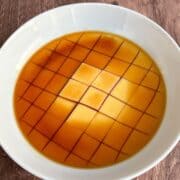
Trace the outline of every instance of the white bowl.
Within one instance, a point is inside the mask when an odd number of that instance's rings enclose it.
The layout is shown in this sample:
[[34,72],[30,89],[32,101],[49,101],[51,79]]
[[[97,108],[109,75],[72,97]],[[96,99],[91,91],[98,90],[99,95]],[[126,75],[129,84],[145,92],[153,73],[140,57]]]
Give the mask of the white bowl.
[[[180,129],[179,113],[180,101],[180,77],[180,49],[173,39],[159,26],[147,18],[135,12],[125,8],[106,4],[90,3],[83,3],[69,5],[57,8],[44,13],[36,17],[29,21],[16,31],[6,42],[0,50],[0,114],[1,119],[0,132],[0,141],[1,145],[11,158],[19,164],[20,166],[39,177],[46,179],[84,179],[88,180],[111,179],[129,179],[141,174],[151,168],[167,155],[172,149],[178,141]],[[13,93],[16,79],[22,67],[34,51],[44,44],[55,38],[67,33],[83,30],[97,30],[110,32],[124,36],[140,45],[155,59],[161,70],[164,77],[167,89],[167,106],[164,118],[160,128],[151,142],[143,149],[133,157],[121,163],[109,167],[89,170],[67,167],[56,163],[46,158],[29,145],[22,135],[17,126],[13,109]]]

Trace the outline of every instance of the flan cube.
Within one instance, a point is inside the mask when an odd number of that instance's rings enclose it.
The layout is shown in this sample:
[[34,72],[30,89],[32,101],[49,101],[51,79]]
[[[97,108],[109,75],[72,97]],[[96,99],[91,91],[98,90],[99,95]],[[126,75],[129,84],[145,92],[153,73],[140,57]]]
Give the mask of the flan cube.
[[65,77],[69,77],[68,78],[72,76],[75,71],[76,71],[80,64],[81,63],[77,61],[70,58],[66,59],[64,63],[59,70],[58,73],[65,76]]
[[52,71],[56,72],[61,66],[64,62],[66,57],[59,54],[55,52],[54,52],[51,57],[48,61],[45,67],[46,68]]
[[38,75],[34,81],[33,82],[34,85],[37,86],[41,88],[45,88],[49,81],[51,80],[55,73],[46,69],[43,69]]
[[161,118],[162,118],[162,117],[164,113],[165,104],[166,98],[164,93],[159,93],[158,91],[155,96],[148,108],[146,112],[156,117]]
[[18,119],[22,119],[21,118],[30,106],[31,105],[30,102],[26,101],[26,100],[21,98],[21,99],[14,103],[17,103],[15,105],[16,115]]
[[65,162],[69,165],[72,166],[82,167],[86,167],[87,161],[86,161],[79,157],[73,154],[70,154],[66,160]]
[[91,160],[92,163],[99,165],[109,165],[115,162],[116,157],[118,154],[118,152],[111,148],[103,144],[101,144],[99,148]]
[[134,94],[138,86],[139,85],[133,84],[135,83],[130,82],[127,80],[123,78],[122,78],[114,88],[111,93],[112,95],[113,96],[125,102],[128,102],[129,98]]
[[127,159],[129,156],[129,155],[122,153],[120,153],[117,158],[117,162],[123,161]]
[[125,142],[129,135],[132,129],[126,126],[122,125],[119,123],[115,122],[112,127],[109,131],[103,142],[118,150],[120,150],[120,149]]
[[36,149],[41,150],[42,150],[44,146],[48,143],[49,139],[48,138],[44,136],[36,130],[34,128],[30,134],[29,133],[28,139],[31,143],[34,147],[35,146]]
[[25,92],[29,86],[30,84],[27,82],[23,80],[18,80],[17,85],[16,83],[15,95],[19,97],[23,96]]
[[107,71],[119,76],[123,76],[124,72],[125,73],[129,66],[129,63],[125,62],[122,61],[115,58],[113,58],[109,63],[105,69]]
[[125,41],[121,46],[120,48],[115,55],[115,58],[118,58],[127,62],[131,63],[135,58],[138,53],[139,49],[138,47],[131,42],[129,41]]
[[128,103],[132,106],[142,111],[144,111],[148,106],[150,102],[151,102],[155,92],[152,90],[142,86],[139,86],[137,89],[137,90],[129,101]]
[[33,126],[40,120],[44,113],[44,111],[33,105],[30,106],[30,107],[24,115],[22,119],[22,120],[26,122],[30,125]]
[[125,104],[116,99],[111,96],[108,96],[108,97],[105,101],[101,108],[100,107],[100,112],[101,112],[115,119],[116,119],[122,109],[124,105]]
[[144,68],[149,69],[150,68],[152,63],[152,59],[145,53],[142,51],[140,51],[133,64],[140,66]]
[[92,138],[85,134],[82,135],[82,136],[75,147],[73,151],[73,153],[81,157],[86,160],[89,160],[90,158],[97,148],[99,144],[100,143],[96,140]]
[[66,85],[62,90],[59,95],[63,97],[67,98],[74,101],[79,101],[82,96],[88,87],[88,86],[77,81],[70,79]]
[[68,56],[72,50],[75,45],[75,43],[67,40],[66,39],[62,39],[56,48],[56,52],[57,52],[63,55]]
[[136,66],[135,65],[131,65],[127,71],[124,76],[124,78],[132,82],[139,84],[144,78],[147,72],[148,71],[144,69]]
[[138,110],[131,107],[127,105],[125,105],[123,109],[119,115],[117,119],[117,121],[118,121],[123,124],[127,125],[131,127],[134,127],[142,115],[142,112],[138,111]]
[[34,82],[32,81],[37,77],[39,73],[42,69],[41,67],[33,63],[29,62],[23,69],[21,73],[21,79],[22,79],[26,81],[32,83],[30,82]]
[[150,70],[153,72],[154,72],[158,74],[160,74],[160,72],[156,64],[154,63],[153,63]]
[[107,65],[110,59],[111,58],[103,54],[93,51],[92,50],[85,60],[85,64],[86,63],[95,67],[102,69]]
[[92,109],[80,104],[78,104],[67,120],[66,123],[72,126],[73,127],[74,127],[83,131],[87,128],[89,124],[95,115],[96,113],[96,111],[92,110]]
[[159,86],[158,91],[161,93],[165,93],[166,91],[165,83],[164,82],[162,78],[163,77],[159,77],[160,83],[159,81]]
[[98,76],[95,81],[94,81],[92,85],[95,87],[100,89],[108,93],[109,93],[111,89],[112,89],[119,79],[119,77],[115,75],[114,75],[111,73],[104,71],[102,71]]
[[20,127],[21,128],[24,135],[27,136],[30,132],[32,128],[32,126],[31,126],[24,121],[20,121],[19,123]]
[[83,97],[80,102],[83,104],[85,104],[93,108],[98,109],[99,109],[101,105],[105,99],[107,95],[107,94],[103,92],[92,87],[90,87],[87,91]]
[[115,35],[106,34],[104,33],[101,37],[96,44],[94,48],[96,51],[100,52],[109,56],[113,56],[113,55],[120,46],[123,41],[123,39],[119,37],[113,36]]
[[90,50],[86,48],[79,45],[76,45],[71,52],[69,56],[70,57],[77,60],[81,62],[84,61],[84,60],[87,56]]
[[97,113],[91,122],[86,131],[87,134],[91,136],[100,141],[102,140],[108,131],[111,127],[114,121],[114,120],[107,116],[100,113]]
[[42,91],[41,89],[32,85],[30,85],[23,96],[23,98],[29,101],[30,102],[34,102],[37,97],[39,96]]
[[101,34],[102,33],[94,32],[86,32],[88,33],[83,33],[83,34],[79,40],[78,43],[79,44],[87,48],[91,49],[95,44],[99,38]]
[[45,89],[50,92],[56,95],[57,95],[64,86],[68,80],[69,79],[61,75],[57,74],[56,73],[50,82],[49,82]]
[[149,71],[147,75],[142,82],[142,85],[156,90],[158,88],[159,80],[160,82],[160,77],[156,74],[150,71]]
[[67,156],[68,155],[68,151],[64,149],[55,143],[51,141],[52,142],[47,143],[49,144],[44,148],[43,153],[44,154],[54,160],[59,162],[63,162]]
[[60,42],[60,38],[58,38],[54,40],[49,43],[45,46],[46,49],[54,51]]
[[146,135],[139,132],[135,130],[134,130],[123,147],[122,150],[124,152],[131,155],[137,152],[148,142],[149,138],[150,137]]
[[80,130],[76,128],[75,128],[67,123],[64,123],[62,127],[60,128],[56,134],[53,139],[53,141],[60,145],[69,151],[71,151],[73,147],[76,143],[82,134],[83,132]]
[[55,100],[56,96],[52,94],[45,91],[43,91],[38,97],[35,101],[34,104],[39,107],[45,110],[49,109],[48,108],[54,100]]
[[100,72],[100,70],[99,69],[84,63],[83,62],[77,70],[72,77],[72,78],[88,85],[89,85],[94,81],[96,77]]
[[54,134],[60,127],[63,123],[64,122],[64,118],[55,116],[52,114],[48,112],[47,112],[37,124],[35,127],[35,129],[36,129],[40,132],[45,135],[49,138],[51,138]]
[[151,135],[153,135],[153,134],[157,129],[159,126],[157,125],[159,125],[161,121],[160,120],[146,114],[144,114],[138,123],[136,127],[136,129],[141,130],[143,132],[147,133]]
[[75,105],[75,103],[67,100],[63,98],[59,97],[57,97],[53,104],[52,104],[48,110],[48,114],[49,113],[58,118],[61,118],[62,121],[66,119],[66,118],[71,112]]
[[69,34],[63,37],[65,39],[76,43],[80,38],[81,37],[83,33],[79,32],[76,33],[70,34]]
[[41,49],[33,55],[30,60],[30,62],[31,62],[40,66],[44,66],[50,58],[52,53],[50,50],[46,49]]

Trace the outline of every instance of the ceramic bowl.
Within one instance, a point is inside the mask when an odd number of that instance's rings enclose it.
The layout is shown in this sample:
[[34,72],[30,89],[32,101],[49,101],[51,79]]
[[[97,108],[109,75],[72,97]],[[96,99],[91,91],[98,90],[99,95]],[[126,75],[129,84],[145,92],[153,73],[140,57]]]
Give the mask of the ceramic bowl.
[[[173,148],[179,140],[180,124],[179,118],[180,96],[180,50],[178,46],[175,42],[162,28],[152,21],[144,16],[131,10],[122,7],[105,4],[93,3],[82,3],[69,5],[56,8],[41,14],[32,19],[19,28],[5,43],[0,50],[0,102],[0,115],[1,119],[0,132],[0,143],[2,147],[15,162],[28,171],[37,176],[44,179],[58,179],[75,180],[86,179],[86,180],[128,179],[132,178],[150,169],[167,155]],[[93,169],[81,169],[64,166],[48,159],[39,153],[33,148],[29,144],[24,138],[17,125],[14,114],[13,99],[13,94],[16,80],[21,69],[33,52],[46,43],[55,38],[68,33],[82,30],[94,30],[110,32],[123,36],[133,41],[145,49],[156,61],[163,75],[167,89],[167,101],[166,110],[163,121],[158,131],[150,143],[138,153],[124,162],[103,168]]]

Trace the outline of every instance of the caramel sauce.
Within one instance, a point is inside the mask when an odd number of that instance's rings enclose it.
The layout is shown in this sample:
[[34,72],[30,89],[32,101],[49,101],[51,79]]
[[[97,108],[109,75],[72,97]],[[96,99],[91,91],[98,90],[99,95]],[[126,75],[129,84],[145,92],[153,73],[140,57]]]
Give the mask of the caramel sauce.
[[78,32],[61,37],[49,43],[35,53],[23,68],[18,78],[15,90],[14,102],[15,112],[19,126],[26,138],[32,146],[44,155],[49,158],[60,163],[76,167],[89,168],[101,167],[113,164],[124,160],[135,154],[140,150],[150,141],[157,130],[162,120],[165,108],[166,97],[164,81],[158,68],[150,56],[137,45],[122,37],[113,34],[102,32]]

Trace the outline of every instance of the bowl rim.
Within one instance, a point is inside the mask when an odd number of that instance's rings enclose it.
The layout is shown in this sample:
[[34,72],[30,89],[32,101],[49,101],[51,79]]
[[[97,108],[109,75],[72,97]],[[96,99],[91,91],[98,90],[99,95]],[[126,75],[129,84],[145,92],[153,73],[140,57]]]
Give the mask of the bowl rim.
[[[124,10],[142,18],[146,21],[147,21],[151,24],[157,28],[161,31],[161,33],[165,34],[168,39],[170,40],[173,45],[178,51],[180,50],[178,45],[172,37],[161,27],[153,21],[145,16],[133,10],[123,7],[115,5],[103,3],[94,3],[88,2],[90,3],[76,3],[65,5],[51,9],[40,14],[32,18],[18,28],[5,42],[2,46],[0,52],[0,57],[3,50],[6,49],[7,44],[9,44],[17,34],[24,30],[28,24],[38,17],[40,17],[44,15],[60,9],[69,7],[70,8],[74,6],[103,6],[111,8],[118,8],[122,10]],[[171,150],[172,150],[179,140],[180,138],[180,136],[178,135],[171,144],[167,150],[162,153],[160,157],[153,162],[148,166],[141,169],[135,173],[128,176],[125,178],[129,179],[133,178],[141,174],[150,169],[158,163],[166,156],[168,155]],[[1,146],[10,157],[23,168],[24,168],[31,173],[32,173],[39,177],[47,178],[48,177],[44,177],[44,175],[36,171],[27,165],[19,161],[16,160],[18,159],[11,156],[11,152],[8,151],[6,146],[3,143],[3,141],[0,137],[0,144]],[[79,169],[81,172],[81,170],[84,171],[83,169]],[[90,169],[93,171],[94,171],[94,169]]]

